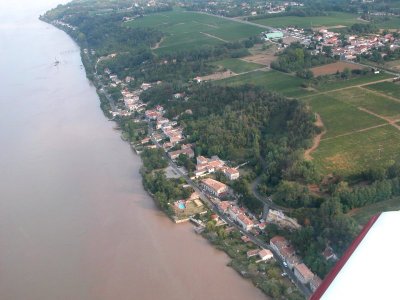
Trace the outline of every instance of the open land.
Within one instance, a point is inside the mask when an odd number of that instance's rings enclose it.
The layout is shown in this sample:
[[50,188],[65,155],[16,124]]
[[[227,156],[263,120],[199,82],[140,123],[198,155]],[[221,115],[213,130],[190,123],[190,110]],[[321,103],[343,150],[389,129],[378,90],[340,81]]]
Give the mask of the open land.
[[312,68],[311,71],[313,72],[314,76],[318,76],[325,75],[334,74],[337,72],[342,72],[346,69],[353,70],[360,69],[362,68],[358,65],[346,62],[341,61],[337,62]]
[[233,58],[229,58],[222,60],[211,63],[213,64],[232,71],[236,73],[239,73],[251,71],[265,67],[261,64],[255,63],[245,61],[241,59]]
[[235,76],[227,79],[222,80],[216,83],[223,85],[235,86],[243,84],[252,84],[264,87],[272,91],[281,93],[286,96],[293,97],[301,95],[307,95],[311,93],[300,86],[305,81],[298,77],[287,74],[273,70],[267,72],[263,71],[257,71],[242,75]]
[[269,26],[279,27],[294,26],[305,28],[313,27],[330,26],[336,26],[340,25],[345,26],[350,26],[356,23],[363,22],[357,19],[359,17],[355,14],[339,12],[333,12],[326,16],[300,17],[296,16],[276,17],[261,19],[253,21],[258,24]]
[[179,49],[186,50],[191,50],[204,45],[214,45],[229,41],[236,41],[254,35],[261,33],[263,29],[252,25],[239,23],[237,22],[208,15],[191,12],[184,12],[180,10],[174,10],[174,11],[152,14],[126,23],[126,26],[137,27],[148,27],[155,28],[163,32],[167,35],[160,45],[154,51],[160,54],[162,53],[175,52]]

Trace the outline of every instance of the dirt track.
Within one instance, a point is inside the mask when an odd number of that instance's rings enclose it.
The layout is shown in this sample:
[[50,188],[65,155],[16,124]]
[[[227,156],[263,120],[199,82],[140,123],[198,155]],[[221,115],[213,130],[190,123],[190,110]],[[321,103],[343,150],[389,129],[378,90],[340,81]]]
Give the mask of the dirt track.
[[[306,150],[304,154],[304,158],[307,160],[311,160],[313,159],[311,155],[311,153],[315,151],[318,148],[323,135],[327,132],[324,129],[321,133],[314,137],[312,147]],[[315,125],[320,128],[324,128],[324,125],[321,118],[319,114],[316,114],[317,118]]]

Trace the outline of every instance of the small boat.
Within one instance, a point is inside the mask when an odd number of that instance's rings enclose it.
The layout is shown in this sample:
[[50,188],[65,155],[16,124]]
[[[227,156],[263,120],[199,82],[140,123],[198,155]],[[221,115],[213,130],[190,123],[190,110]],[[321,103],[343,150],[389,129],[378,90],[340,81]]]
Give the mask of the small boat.
[[54,66],[58,66],[56,65],[60,64],[60,61],[55,58]]

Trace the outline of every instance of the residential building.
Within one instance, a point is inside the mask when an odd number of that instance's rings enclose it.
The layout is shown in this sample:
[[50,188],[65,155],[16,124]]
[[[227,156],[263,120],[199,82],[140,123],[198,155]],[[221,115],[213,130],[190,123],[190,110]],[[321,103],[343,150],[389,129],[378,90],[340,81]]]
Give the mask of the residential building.
[[225,176],[230,180],[234,180],[238,179],[240,175],[238,170],[234,168],[233,168],[226,167],[221,169]]
[[185,148],[187,149],[182,149],[170,152],[169,154],[168,152],[169,157],[174,160],[178,158],[181,154],[184,155],[185,155],[190,158],[193,158],[194,156],[194,151],[190,148]]
[[316,274],[310,282],[310,287],[313,293],[314,292],[315,292],[320,285],[321,285],[322,281]]
[[247,258],[248,258],[258,255],[260,251],[259,249],[253,249],[255,250],[251,250],[247,251]]
[[242,213],[240,213],[237,217],[237,221],[242,228],[247,231],[251,230],[254,225],[253,221],[244,214]]
[[218,197],[227,192],[228,190],[228,186],[223,183],[220,182],[210,178],[205,178],[207,179],[202,180],[202,185],[204,188],[205,189],[212,194]]
[[266,249],[262,249],[262,250],[258,252],[259,257],[264,261],[267,260],[269,260],[273,258],[273,254],[270,250]]
[[294,268],[294,274],[298,280],[304,284],[306,284],[310,282],[313,279],[314,275],[304,263],[303,263],[296,265]]
[[226,213],[229,209],[231,207],[231,203],[228,201],[222,201],[218,203],[218,207],[221,212]]

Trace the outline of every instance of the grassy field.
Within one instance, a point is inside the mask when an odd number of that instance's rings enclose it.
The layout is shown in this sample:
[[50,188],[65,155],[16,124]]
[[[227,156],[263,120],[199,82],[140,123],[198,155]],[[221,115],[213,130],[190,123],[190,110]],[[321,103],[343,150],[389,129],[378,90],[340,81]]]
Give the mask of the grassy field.
[[392,199],[380,202],[375,203],[349,212],[349,215],[353,217],[357,223],[361,225],[365,225],[373,215],[377,214],[384,211],[399,210],[400,210],[400,197],[397,197]]
[[386,82],[380,82],[382,83],[378,83],[365,86],[365,88],[366,88],[382,93],[386,95],[400,99],[400,83]]
[[221,43],[225,41],[233,41],[241,39],[261,33],[264,29],[254,26],[207,15],[191,12],[187,12],[180,10],[153,14],[126,23],[127,26],[136,27],[150,27],[159,29],[167,35],[156,51],[158,53],[163,53],[180,49],[193,49],[205,45],[213,45]]
[[308,102],[311,106],[313,110],[319,113],[323,121],[325,127],[327,131],[323,138],[329,138],[355,131],[385,123],[383,120],[364,112],[349,104],[341,101],[334,97],[334,93],[329,95],[315,96],[308,99]]
[[371,167],[384,166],[388,165],[390,160],[400,159],[400,131],[389,125],[336,138],[321,141],[320,145],[313,154],[314,160],[318,168],[325,174],[335,172],[344,176],[359,172]]
[[264,25],[277,27],[296,26],[306,28],[312,27],[329,26],[336,26],[340,25],[345,26],[350,26],[356,23],[361,23],[364,21],[357,20],[358,15],[349,13],[337,12],[332,12],[327,16],[301,17],[293,16],[281,17],[277,17],[261,19],[253,21],[253,22]]
[[335,81],[324,83],[317,87],[317,90],[323,92],[338,89],[354,86],[367,84],[371,82],[392,78],[393,76],[386,73],[381,73],[379,74],[370,74],[365,76],[357,77],[345,80]]
[[257,69],[262,68],[265,66],[255,63],[247,62],[239,59],[233,58],[230,58],[222,60],[211,63],[214,65],[219,66],[228,69],[236,73],[239,73],[251,71]]
[[356,107],[362,107],[377,114],[387,117],[398,118],[400,115],[400,102],[395,101],[386,97],[378,95],[374,93],[370,92],[366,89],[360,88],[354,87],[356,88],[347,89],[335,92],[333,94],[335,98],[352,105]]
[[216,81],[217,84],[233,86],[249,83],[259,86],[262,86],[272,91],[278,92],[282,94],[290,97],[294,97],[308,95],[312,93],[301,87],[301,84],[305,81],[300,78],[295,76],[291,76],[287,74],[272,70],[270,71],[257,71],[246,74],[241,75],[232,77],[218,81]]
[[379,28],[386,29],[399,29],[400,25],[400,17],[398,17],[392,16],[394,17],[390,17],[388,20],[384,21],[378,21],[374,24]]

